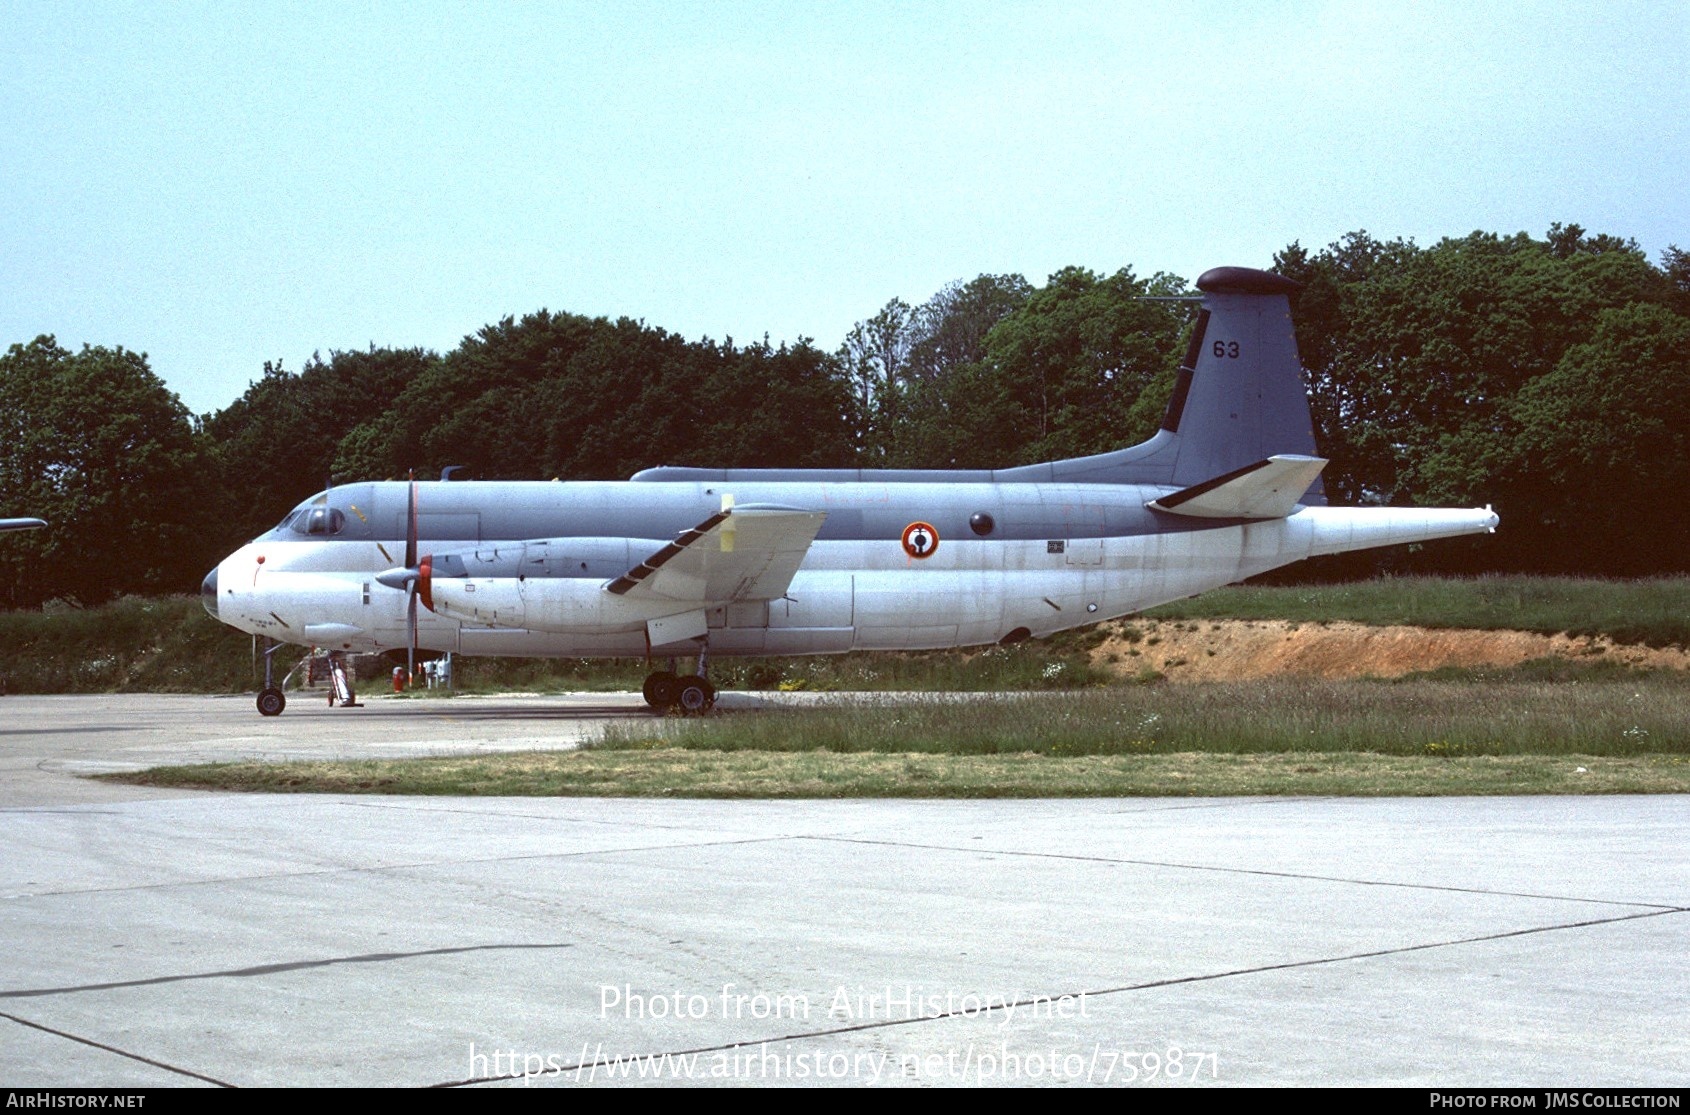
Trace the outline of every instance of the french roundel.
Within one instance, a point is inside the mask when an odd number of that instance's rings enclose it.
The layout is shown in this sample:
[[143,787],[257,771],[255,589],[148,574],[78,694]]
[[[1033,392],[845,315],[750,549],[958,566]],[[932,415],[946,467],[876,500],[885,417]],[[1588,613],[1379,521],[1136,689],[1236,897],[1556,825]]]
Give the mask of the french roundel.
[[907,526],[902,533],[902,547],[908,556],[915,559],[924,559],[936,552],[940,542],[939,534],[931,524],[917,521]]

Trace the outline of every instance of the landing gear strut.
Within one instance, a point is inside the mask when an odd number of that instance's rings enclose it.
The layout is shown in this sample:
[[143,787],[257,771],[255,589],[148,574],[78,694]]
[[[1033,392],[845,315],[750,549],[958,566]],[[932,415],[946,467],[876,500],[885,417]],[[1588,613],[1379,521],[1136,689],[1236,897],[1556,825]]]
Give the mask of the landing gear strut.
[[707,658],[708,644],[706,640],[701,642],[695,675],[679,676],[675,671],[673,658],[666,670],[655,671],[647,676],[642,687],[643,698],[655,710],[662,713],[677,710],[683,715],[701,715],[713,707],[716,697],[716,690],[707,677],[708,662]]
[[286,706],[286,699],[282,689],[273,683],[273,656],[284,644],[277,642],[267,647],[264,652],[265,660],[265,683],[256,700],[256,708],[262,716],[270,717],[279,716]]

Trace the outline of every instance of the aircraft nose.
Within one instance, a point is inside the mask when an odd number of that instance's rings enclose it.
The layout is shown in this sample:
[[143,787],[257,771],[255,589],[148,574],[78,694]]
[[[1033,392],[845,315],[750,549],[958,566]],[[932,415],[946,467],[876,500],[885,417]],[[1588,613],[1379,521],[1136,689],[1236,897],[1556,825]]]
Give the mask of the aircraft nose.
[[215,620],[219,619],[218,608],[217,590],[218,576],[217,569],[213,568],[207,575],[202,582],[200,593],[202,604],[209,615]]

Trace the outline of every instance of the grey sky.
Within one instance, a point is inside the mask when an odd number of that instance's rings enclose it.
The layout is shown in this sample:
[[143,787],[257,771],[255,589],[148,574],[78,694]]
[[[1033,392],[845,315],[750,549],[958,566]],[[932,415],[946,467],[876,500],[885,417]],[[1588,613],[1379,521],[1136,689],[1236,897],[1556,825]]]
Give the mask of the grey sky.
[[227,406],[272,358],[296,370],[313,352],[387,345],[445,350],[486,323],[541,308],[636,318],[690,337],[816,341],[827,349],[894,295],[918,302],[952,279],[1019,271],[1037,284],[1062,265],[1195,275],[1219,263],[1261,266],[1293,239],[1315,248],[1355,228],[1427,242],[1477,229],[1540,234],[1557,219],[1636,239],[1655,259],[1669,243],[1689,247],[1690,5],[1672,4],[521,4],[40,4],[0,3],[0,346],[54,332],[63,343],[136,348],[196,413]]

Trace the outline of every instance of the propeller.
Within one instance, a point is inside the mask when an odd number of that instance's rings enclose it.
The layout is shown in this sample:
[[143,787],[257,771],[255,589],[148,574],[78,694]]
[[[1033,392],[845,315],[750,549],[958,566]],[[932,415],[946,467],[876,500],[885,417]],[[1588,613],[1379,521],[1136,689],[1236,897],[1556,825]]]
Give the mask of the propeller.
[[403,565],[385,571],[375,576],[379,584],[408,591],[407,612],[407,663],[408,677],[414,679],[416,675],[416,655],[418,636],[417,606],[419,595],[425,607],[433,610],[431,591],[432,567],[432,555],[418,557],[418,492],[413,470],[409,479],[406,546]]

